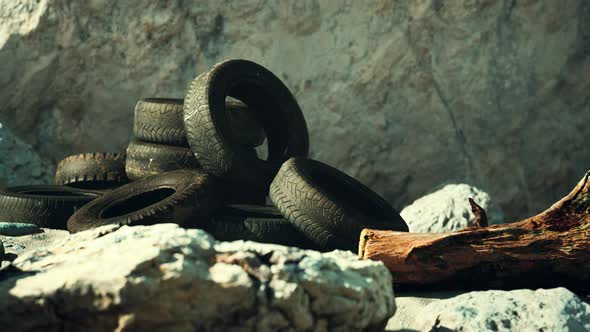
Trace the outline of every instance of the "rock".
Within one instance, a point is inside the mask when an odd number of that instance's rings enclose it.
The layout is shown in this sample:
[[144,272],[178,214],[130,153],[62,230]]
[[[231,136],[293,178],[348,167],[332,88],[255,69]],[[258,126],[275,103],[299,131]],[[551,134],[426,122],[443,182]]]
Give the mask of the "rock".
[[17,138],[13,133],[0,123],[0,157],[0,187],[28,184],[47,183],[52,182],[54,171],[52,164],[39,156],[30,145]]
[[395,311],[391,276],[382,263],[358,260],[352,253],[338,251],[324,254],[294,248],[240,241],[228,243],[218,243],[203,230],[186,230],[174,224],[130,227],[108,226],[72,235],[62,242],[51,247],[21,255],[12,264],[8,275],[0,280],[0,326],[12,326],[14,331],[52,330],[60,329],[93,331],[120,330],[180,331],[245,330],[270,331],[282,330],[303,331],[345,331],[384,327],[387,320]]
[[421,313],[421,322],[420,331],[491,331],[590,331],[590,305],[584,302],[573,293],[564,288],[549,289],[501,291],[492,291],[472,292],[454,297],[446,300],[441,300],[427,305]]
[[69,231],[63,230],[41,228],[39,233],[21,236],[10,236],[0,235],[0,239],[3,243],[7,254],[11,254],[11,257],[15,257],[31,251],[44,249],[51,246],[55,243],[63,240],[69,235]]
[[123,150],[131,137],[133,107],[139,98],[155,96],[182,97],[190,80],[220,60],[233,57],[247,58],[265,65],[285,81],[302,106],[309,127],[312,157],[344,170],[385,196],[398,209],[447,181],[472,184],[486,189],[498,202],[509,221],[537,213],[563,196],[590,165],[590,146],[585,141],[590,135],[590,100],[587,96],[590,89],[590,4],[587,0],[489,1],[351,1],[344,6],[338,2],[311,0],[289,2],[257,0],[230,2],[212,0],[159,2],[102,0],[83,2],[46,0],[0,1],[0,119],[55,162],[66,155],[84,151]]
[[9,236],[20,236],[32,234],[42,232],[42,231],[37,225],[24,223],[0,222],[0,235]]
[[418,331],[420,327],[422,319],[422,314],[426,306],[432,303],[446,299],[466,293],[467,292],[458,290],[451,291],[447,290],[443,291],[434,291],[403,292],[396,292],[395,296],[396,308],[396,312],[390,319],[386,327],[386,331],[409,332]]
[[503,217],[501,212],[492,202],[489,195],[478,188],[464,184],[448,184],[441,189],[418,199],[408,206],[403,209],[400,214],[407,224],[411,232],[428,232],[432,233],[443,232],[450,232],[460,230],[470,226],[475,226],[475,217],[472,212],[468,199],[470,197],[485,210],[489,224],[497,224],[502,223]]

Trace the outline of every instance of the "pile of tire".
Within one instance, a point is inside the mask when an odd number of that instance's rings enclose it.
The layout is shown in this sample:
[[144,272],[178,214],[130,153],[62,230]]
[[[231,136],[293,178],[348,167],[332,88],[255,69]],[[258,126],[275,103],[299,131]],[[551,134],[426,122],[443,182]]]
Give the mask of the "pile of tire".
[[[136,104],[133,129],[135,138],[129,143],[126,153],[91,153],[67,157],[58,164],[54,185],[7,188],[0,193],[0,219],[6,221],[29,222],[45,227],[66,229],[73,233],[109,224],[138,225],[172,222],[187,228],[202,228],[219,240],[249,240],[323,250],[356,250],[361,230],[366,227],[407,232],[408,227],[395,209],[376,193],[346,174],[323,163],[308,158],[309,140],[306,122],[297,101],[280,79],[264,67],[248,60],[228,60],[217,64],[193,80],[183,99],[144,98]],[[261,146],[266,147],[266,157],[255,150]]]

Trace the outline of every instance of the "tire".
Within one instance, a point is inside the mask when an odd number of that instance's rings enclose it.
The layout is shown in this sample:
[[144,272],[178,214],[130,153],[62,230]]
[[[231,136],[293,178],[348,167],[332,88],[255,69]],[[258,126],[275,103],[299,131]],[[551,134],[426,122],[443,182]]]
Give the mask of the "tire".
[[183,99],[157,98],[147,98],[139,100],[136,105],[134,113],[134,125],[133,129],[135,137],[144,141],[170,145],[184,146],[188,147],[182,118],[183,110]]
[[124,225],[149,225],[159,223],[176,223],[184,227],[197,227],[207,222],[211,215],[220,204],[220,200],[213,177],[194,170],[179,170],[160,174],[130,183],[116,189],[93,201],[79,210],[71,216],[67,223],[67,229],[72,233],[78,232],[109,224]]
[[298,229],[321,248],[326,250],[341,249],[357,251],[360,233],[363,228],[370,228],[400,231],[408,231],[408,227],[397,211],[392,208],[383,198],[359,182],[338,170],[320,162],[305,158],[293,158],[284,163],[271,185],[270,192],[270,197],[273,203],[294,225]]
[[0,220],[4,222],[10,222],[34,224],[40,227],[56,229],[66,229],[66,223],[69,217],[77,210],[86,204],[102,195],[100,192],[55,185],[33,185],[29,186],[22,186],[7,188],[0,191]]
[[[204,170],[211,174],[253,187],[258,187],[266,190],[283,162],[292,156],[307,156],[309,151],[309,140],[306,122],[299,106],[287,87],[272,73],[258,64],[244,60],[228,60],[215,65],[209,72],[201,74],[192,83],[187,92],[184,105],[184,122],[189,145]],[[255,112],[257,120],[262,124],[268,141],[268,158],[262,161],[232,137],[225,110],[225,100],[227,96],[233,97],[243,102]]]
[[223,190],[223,194],[224,204],[232,205],[238,204],[265,205],[268,192],[266,191],[253,190],[241,184],[228,182],[222,179],[218,179],[219,185]]
[[125,153],[85,153],[83,154],[69,156],[58,163],[55,176],[55,183],[58,185],[66,185],[70,187],[93,190],[111,189],[129,182],[125,172]]
[[274,206],[254,205],[228,205],[220,209],[203,229],[208,232],[219,241],[231,241],[242,240],[276,244],[288,246],[294,246],[305,249],[312,249],[316,248],[315,244],[308,239],[293,226],[290,221],[284,219],[282,215]]
[[127,156],[125,168],[126,173],[129,179],[135,180],[169,171],[184,169],[201,169],[189,148],[176,146],[150,143],[137,140],[132,140],[128,146],[127,151]]
[[[183,99],[155,98],[147,98],[139,101],[135,107],[134,118],[134,134],[136,138],[148,142],[188,147],[183,120]],[[246,105],[238,101],[227,101],[226,104],[228,111],[230,126],[235,139],[242,144],[249,147],[255,147],[260,145],[264,142],[265,136],[264,130],[255,118],[254,113],[249,110]]]

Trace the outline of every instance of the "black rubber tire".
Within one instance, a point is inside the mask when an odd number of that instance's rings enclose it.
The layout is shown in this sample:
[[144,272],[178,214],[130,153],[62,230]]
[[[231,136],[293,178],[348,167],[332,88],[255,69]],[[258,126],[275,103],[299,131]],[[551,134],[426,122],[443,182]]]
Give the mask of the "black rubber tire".
[[[188,142],[197,159],[205,171],[234,182],[243,183],[251,187],[257,187],[267,191],[270,183],[283,162],[292,156],[307,156],[309,151],[309,140],[306,122],[299,106],[287,87],[270,71],[256,63],[244,60],[227,60],[216,65],[208,72],[200,75],[192,83],[187,92],[184,105],[184,121]],[[257,120],[262,124],[268,141],[268,160],[260,160],[232,137],[225,109],[225,100],[228,95],[243,102],[251,109],[255,111]]]
[[318,247],[293,226],[291,222],[283,218],[282,214],[273,206],[255,205],[227,205],[217,211],[210,221],[203,229],[209,233],[219,241],[231,241],[242,240],[278,244],[288,246],[293,246],[305,249],[314,249]]
[[223,192],[224,204],[234,205],[236,204],[265,205],[268,192],[252,190],[242,184],[229,182],[222,179],[218,178],[219,185]]
[[109,224],[126,225],[149,225],[159,223],[176,223],[184,227],[200,227],[210,219],[211,215],[221,203],[214,178],[195,170],[177,170],[156,175],[127,184],[108,193],[85,206],[72,215],[67,223],[67,229],[72,233],[78,232]]
[[183,146],[188,147],[183,122],[183,99],[161,98],[146,98],[138,101],[135,108],[134,115],[134,125],[133,129],[135,137],[141,140],[149,142],[171,145]]
[[128,146],[127,151],[127,156],[125,168],[126,173],[129,179],[135,180],[158,174],[165,172],[182,169],[201,169],[190,149],[185,147],[150,143],[137,140],[132,140]]
[[[183,99],[159,98],[147,98],[139,101],[135,107],[134,118],[134,134],[136,138],[148,142],[188,147],[183,120]],[[242,144],[249,147],[255,147],[261,145],[266,137],[263,129],[256,119],[254,113],[248,109],[246,105],[238,101],[226,101],[226,107],[228,110],[228,118],[230,126],[235,139]]]
[[35,224],[39,227],[57,229],[66,229],[66,223],[69,217],[77,210],[91,201],[101,196],[101,192],[87,190],[56,185],[31,185],[29,186],[20,186],[7,188],[0,190],[0,221],[5,222],[11,222]]
[[273,203],[294,225],[298,229],[314,242],[321,248],[326,250],[339,249],[357,251],[360,234],[363,228],[369,228],[400,231],[408,231],[408,226],[396,210],[379,195],[353,178],[336,169],[317,161],[305,158],[293,158],[284,163],[271,185],[270,192],[270,197]]
[[125,153],[85,153],[76,155],[68,156],[59,162],[56,169],[55,182],[58,185],[66,185],[70,187],[93,190],[111,189],[122,185],[129,182],[125,172]]

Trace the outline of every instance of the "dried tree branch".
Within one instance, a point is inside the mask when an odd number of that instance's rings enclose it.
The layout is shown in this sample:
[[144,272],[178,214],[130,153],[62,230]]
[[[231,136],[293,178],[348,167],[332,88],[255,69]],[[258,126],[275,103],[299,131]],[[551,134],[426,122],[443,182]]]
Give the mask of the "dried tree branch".
[[393,274],[395,283],[402,286],[415,287],[434,286],[438,288],[460,288],[465,289],[563,286],[578,290],[590,290],[590,172],[588,172],[569,194],[538,215],[514,223],[490,226],[483,228],[471,228],[452,233],[409,233],[368,229],[363,230],[358,254],[363,258],[383,261]]
[[472,212],[475,216],[475,222],[477,227],[487,227],[488,225],[487,216],[485,210],[475,202],[472,198],[468,198],[469,204],[470,202]]

